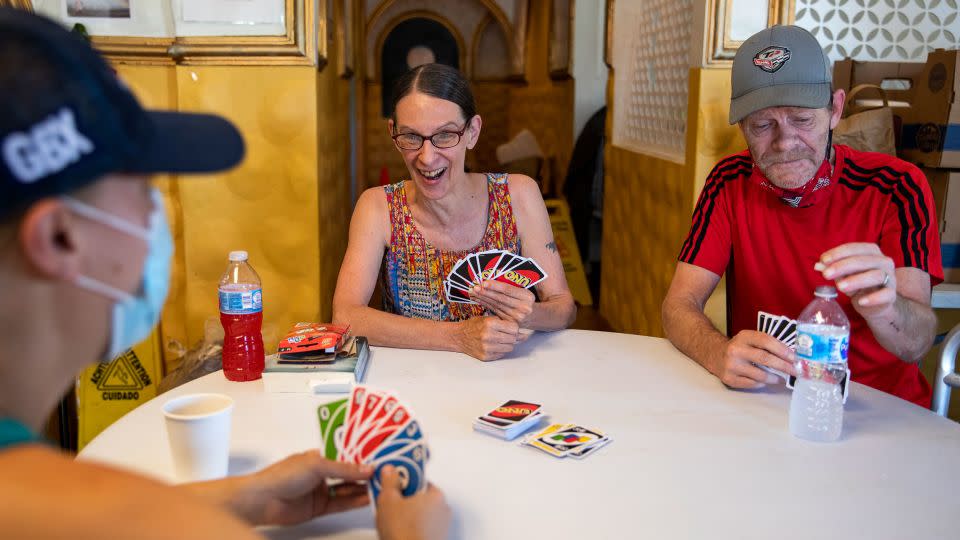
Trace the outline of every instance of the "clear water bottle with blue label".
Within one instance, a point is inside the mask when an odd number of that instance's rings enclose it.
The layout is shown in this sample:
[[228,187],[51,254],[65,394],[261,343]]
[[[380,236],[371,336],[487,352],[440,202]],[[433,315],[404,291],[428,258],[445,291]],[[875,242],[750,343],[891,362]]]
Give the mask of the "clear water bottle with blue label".
[[836,300],[837,292],[833,286],[821,286],[816,288],[814,300],[804,309],[798,319],[796,348],[798,377],[795,385],[790,406],[789,427],[792,434],[800,438],[820,442],[833,442],[841,436],[843,417],[843,385],[847,372],[847,362],[850,328],[849,320]]
[[246,251],[234,251],[229,253],[229,264],[219,283],[218,291],[221,323],[224,329],[223,358],[223,370],[227,379],[233,381],[247,381],[259,379],[263,371],[265,358],[261,331],[262,323],[262,292],[260,278],[248,262],[248,255]]

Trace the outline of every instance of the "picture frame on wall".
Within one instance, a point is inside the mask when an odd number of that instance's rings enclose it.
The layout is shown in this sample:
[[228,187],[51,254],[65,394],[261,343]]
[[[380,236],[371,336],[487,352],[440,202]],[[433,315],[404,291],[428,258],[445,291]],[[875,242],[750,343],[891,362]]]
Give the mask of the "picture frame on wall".
[[709,0],[709,11],[707,15],[708,26],[704,61],[706,65],[721,65],[731,63],[741,43],[751,35],[770,26],[778,24],[792,24],[795,16],[795,0]]
[[[321,69],[327,64],[327,25],[318,16],[329,0],[82,0],[88,9],[76,10],[67,4],[79,0],[34,0],[27,8],[55,19],[70,27],[78,23],[83,24],[93,43],[110,61],[132,64],[233,65],[311,65]],[[129,5],[129,16],[101,16],[90,7],[95,2],[105,2],[111,5],[122,1]],[[124,14],[120,11],[107,11],[113,13]]]

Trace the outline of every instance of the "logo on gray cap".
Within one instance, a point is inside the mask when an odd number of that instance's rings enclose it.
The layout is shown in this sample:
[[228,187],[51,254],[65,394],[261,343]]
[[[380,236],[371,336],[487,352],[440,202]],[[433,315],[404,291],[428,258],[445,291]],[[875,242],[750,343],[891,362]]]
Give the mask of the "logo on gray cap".
[[775,46],[770,46],[757,53],[753,59],[753,64],[763,70],[769,73],[775,73],[789,61],[791,57],[791,51],[785,47]]

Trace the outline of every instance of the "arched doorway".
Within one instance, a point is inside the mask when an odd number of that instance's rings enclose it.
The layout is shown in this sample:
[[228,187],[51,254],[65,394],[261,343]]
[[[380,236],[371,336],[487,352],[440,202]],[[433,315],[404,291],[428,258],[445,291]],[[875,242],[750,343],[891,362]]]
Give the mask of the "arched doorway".
[[410,69],[422,63],[434,62],[460,68],[460,52],[456,38],[444,25],[435,20],[422,17],[416,17],[401,22],[394,27],[385,38],[381,50],[382,114],[385,118],[392,114],[390,99],[391,90],[396,79]]

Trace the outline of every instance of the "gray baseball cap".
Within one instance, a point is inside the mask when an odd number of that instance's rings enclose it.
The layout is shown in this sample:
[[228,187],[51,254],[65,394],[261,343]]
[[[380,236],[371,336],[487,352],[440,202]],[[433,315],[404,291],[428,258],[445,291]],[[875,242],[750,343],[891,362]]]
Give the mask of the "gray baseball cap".
[[753,112],[769,107],[784,106],[823,108],[827,106],[831,98],[832,75],[830,61],[814,36],[802,27],[777,25],[761,31],[748,38],[739,48],[734,58],[731,76],[732,96],[729,113],[729,123],[734,124]]

